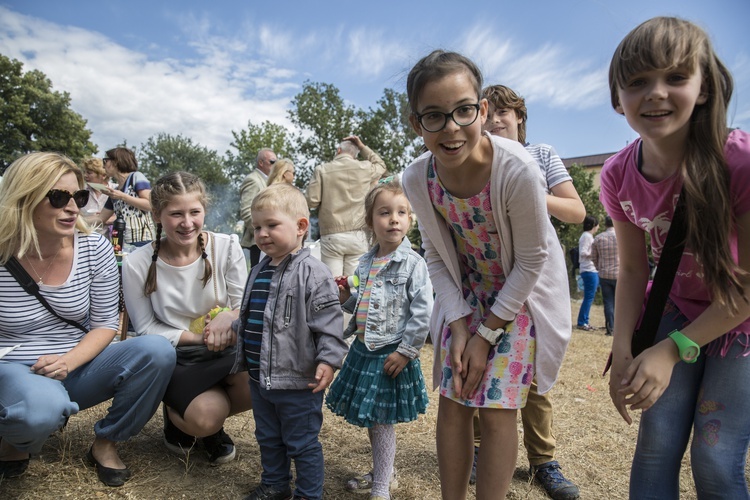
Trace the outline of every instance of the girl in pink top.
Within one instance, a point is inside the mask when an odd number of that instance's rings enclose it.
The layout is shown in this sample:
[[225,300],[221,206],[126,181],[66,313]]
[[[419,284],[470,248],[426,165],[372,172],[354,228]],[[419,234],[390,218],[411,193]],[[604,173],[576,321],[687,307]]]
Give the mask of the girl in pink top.
[[[744,471],[750,433],[750,372],[748,274],[750,267],[750,136],[737,130],[729,132],[726,126],[726,112],[733,88],[731,75],[715,54],[706,33],[686,20],[662,17],[644,22],[625,37],[613,55],[609,76],[612,105],[641,137],[605,163],[601,178],[601,199],[614,221],[619,250],[620,265],[617,288],[610,396],[625,422],[632,423],[628,410],[643,410],[630,482],[630,498],[678,498],[680,462],[692,432],[691,460],[698,498],[749,498]],[[631,340],[641,312],[649,276],[645,235],[649,235],[653,258],[658,263],[681,190],[685,199],[687,236],[686,245],[654,345],[632,359]]]

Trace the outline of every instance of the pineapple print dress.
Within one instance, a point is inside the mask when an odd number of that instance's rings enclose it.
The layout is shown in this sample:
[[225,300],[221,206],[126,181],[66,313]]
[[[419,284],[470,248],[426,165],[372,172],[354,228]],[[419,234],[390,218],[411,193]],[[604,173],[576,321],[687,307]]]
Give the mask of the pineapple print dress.
[[[434,158],[428,170],[428,190],[433,206],[444,219],[450,229],[462,269],[462,287],[463,295],[473,312],[467,319],[469,330],[472,335],[488,313],[497,295],[506,281],[499,254],[500,242],[491,210],[490,181],[479,194],[466,199],[456,198],[444,189],[437,175]],[[472,399],[463,399],[454,391],[450,356],[451,332],[448,326],[444,326],[441,344],[441,355],[442,376],[439,394],[471,407],[484,408],[519,409],[525,405],[530,385],[533,379],[536,342],[532,319],[524,305],[518,313],[513,328],[504,335],[498,345],[490,348],[487,366],[480,384]]]

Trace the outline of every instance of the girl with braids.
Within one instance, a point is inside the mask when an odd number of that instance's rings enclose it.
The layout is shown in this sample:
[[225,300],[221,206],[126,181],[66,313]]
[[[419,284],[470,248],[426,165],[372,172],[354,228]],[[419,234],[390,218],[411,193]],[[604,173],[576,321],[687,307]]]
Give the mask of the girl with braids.
[[[208,201],[204,185],[198,177],[184,172],[176,172],[160,177],[151,191],[152,214],[156,224],[156,238],[153,243],[130,254],[123,263],[123,287],[125,302],[137,335],[152,334],[164,336],[177,348],[177,365],[164,397],[164,440],[167,447],[175,453],[187,453],[200,437],[212,465],[230,462],[235,456],[234,444],[222,427],[227,416],[251,409],[247,372],[230,373],[234,359],[236,336],[231,327],[232,321],[238,318],[240,303],[247,274],[245,260],[237,237],[202,231]],[[216,307],[228,309],[215,314]]]
[[[750,262],[750,135],[739,130],[727,131],[726,114],[733,87],[731,75],[716,55],[705,32],[691,22],[662,16],[645,22],[626,35],[612,58],[609,76],[612,105],[641,137],[605,163],[601,176],[601,199],[615,223],[620,265],[616,295],[612,372],[609,391],[615,406],[627,423],[632,423],[628,410],[643,410],[630,480],[630,498],[679,498],[679,467],[692,431],[691,466],[699,498],[749,498],[744,470],[750,435],[750,308],[748,293]],[[679,196],[684,197],[686,237],[685,247],[654,344],[633,359],[630,346],[646,294],[649,272],[645,234],[649,234],[652,253],[658,264]]]

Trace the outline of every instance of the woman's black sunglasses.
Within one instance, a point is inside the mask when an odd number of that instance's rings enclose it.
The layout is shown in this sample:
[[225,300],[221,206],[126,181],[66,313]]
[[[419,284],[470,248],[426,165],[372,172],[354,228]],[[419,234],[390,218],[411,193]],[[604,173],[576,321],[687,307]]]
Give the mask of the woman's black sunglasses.
[[51,189],[46,195],[49,200],[51,206],[58,209],[67,206],[67,205],[72,197],[77,207],[80,208],[84,207],[89,201],[89,190],[79,190],[73,193],[66,190],[56,189]]

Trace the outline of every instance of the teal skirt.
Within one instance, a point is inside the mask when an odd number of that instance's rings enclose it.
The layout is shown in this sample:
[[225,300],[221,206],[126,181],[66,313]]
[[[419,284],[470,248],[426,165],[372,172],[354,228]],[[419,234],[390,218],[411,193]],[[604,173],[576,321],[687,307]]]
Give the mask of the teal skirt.
[[396,350],[399,344],[392,344],[373,352],[369,351],[361,340],[357,339],[353,343],[340,372],[330,387],[326,399],[326,405],[334,413],[345,418],[347,422],[357,426],[369,428],[377,424],[393,424],[416,420],[419,414],[424,414],[429,403],[419,359],[410,360],[395,380],[383,372],[383,366],[388,356]]

